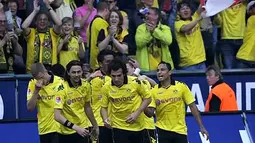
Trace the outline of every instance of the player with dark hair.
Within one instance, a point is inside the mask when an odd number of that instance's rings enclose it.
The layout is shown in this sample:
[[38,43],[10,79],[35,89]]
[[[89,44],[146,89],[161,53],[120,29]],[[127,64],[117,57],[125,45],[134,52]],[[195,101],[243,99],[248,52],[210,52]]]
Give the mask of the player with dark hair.
[[[66,71],[64,86],[64,92],[61,94],[57,94],[56,96],[55,111],[54,109],[55,115],[55,120],[62,124],[60,127],[59,134],[60,132],[59,139],[60,143],[68,143],[72,142],[77,143],[88,143],[90,134],[92,139],[97,139],[99,132],[98,126],[93,113],[90,103],[91,88],[89,83],[82,79],[82,64],[77,60],[73,60],[67,64]],[[87,128],[91,122],[93,126],[91,134]],[[86,113],[87,117],[85,116],[84,112]],[[87,119],[88,116],[89,122]]]
[[104,123],[107,128],[112,128],[114,141],[116,143],[143,143],[144,116],[143,112],[145,108],[149,105],[151,101],[151,97],[148,88],[141,81],[136,78],[130,77],[127,76],[127,68],[125,64],[121,60],[115,59],[112,63],[109,68],[109,72],[112,80],[106,83],[102,89],[102,97],[101,114]]
[[186,84],[175,80],[171,78],[171,65],[165,62],[161,62],[158,66],[157,73],[157,77],[160,83],[154,87],[151,92],[152,94],[153,100],[149,106],[145,111],[146,115],[150,117],[155,114],[157,119],[156,124],[158,131],[158,135],[159,143],[188,143],[187,138],[187,128],[185,120],[186,111],[185,108],[185,104],[189,106],[193,115],[197,121],[199,125],[202,134],[208,139],[209,135],[207,131],[204,127],[197,108],[195,103],[195,99],[191,92]]

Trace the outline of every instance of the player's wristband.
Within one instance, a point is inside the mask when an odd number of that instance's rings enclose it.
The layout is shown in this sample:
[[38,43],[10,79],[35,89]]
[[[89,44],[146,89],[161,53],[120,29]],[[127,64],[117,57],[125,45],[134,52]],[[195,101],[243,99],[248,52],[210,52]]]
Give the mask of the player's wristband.
[[75,125],[73,123],[67,120],[66,121],[64,124],[64,126],[69,127],[67,128],[73,129],[71,128]]

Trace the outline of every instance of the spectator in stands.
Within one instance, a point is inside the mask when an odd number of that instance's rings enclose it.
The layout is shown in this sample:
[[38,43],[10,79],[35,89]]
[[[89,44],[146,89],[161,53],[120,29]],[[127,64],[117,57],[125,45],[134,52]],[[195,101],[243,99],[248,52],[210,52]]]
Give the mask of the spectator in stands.
[[108,35],[108,31],[107,29],[109,25],[107,21],[106,20],[108,19],[110,11],[109,10],[107,3],[103,2],[99,2],[97,6],[97,9],[98,13],[95,17],[90,24],[88,29],[87,32],[88,44],[87,44],[90,51],[89,60],[90,58],[90,64],[93,70],[97,69],[99,67],[98,62],[96,58],[99,52],[100,51],[104,49],[100,49],[98,45],[106,38],[103,37],[107,37],[104,35]]
[[[64,0],[48,0],[50,1],[46,0],[38,0],[38,5],[40,6],[40,10],[44,12],[47,12],[48,9],[47,6],[44,1],[49,1],[46,3],[50,4],[50,5],[53,9],[54,10],[58,8],[62,5],[63,1]],[[34,4],[34,0],[26,0],[26,14],[27,16],[31,14],[32,13],[34,9],[34,5],[32,4]]]
[[63,1],[60,7],[55,10],[57,15],[59,18],[60,19],[62,20],[64,17],[73,17],[73,13],[76,7],[75,2],[72,0],[63,0]]
[[7,20],[5,14],[2,12],[0,12],[0,73],[18,72],[15,70],[18,65],[15,65],[14,63],[16,59],[14,58],[17,56],[22,56],[23,52],[23,50],[22,48],[18,42],[18,36],[13,32],[8,32]]
[[206,58],[204,45],[201,33],[200,28],[199,22],[202,20],[205,15],[205,11],[202,12],[202,8],[201,5],[192,17],[192,12],[190,4],[188,2],[182,1],[184,2],[179,3],[177,8],[180,18],[180,20],[176,21],[175,24],[175,31],[176,39],[178,43],[180,51],[180,62],[179,67],[183,70],[205,70],[206,68],[205,62]]
[[77,36],[73,35],[74,26],[74,22],[72,18],[70,17],[64,17],[62,20],[62,28],[61,26],[62,34],[58,41],[58,52],[59,62],[64,68],[70,61],[75,60],[82,60],[84,57],[85,53],[84,49],[85,50],[83,42],[83,39],[79,36]]
[[[123,18],[123,23],[122,27],[124,30],[128,29],[128,24],[129,22],[127,13],[124,11],[120,10],[121,14]],[[117,5],[117,0],[104,0],[108,5],[110,10],[119,10],[119,9]]]
[[252,1],[248,4],[247,9],[248,13],[251,15],[248,20],[247,25],[247,27],[244,35],[243,44],[239,50],[236,56],[237,60],[237,68],[255,68],[255,31],[255,27],[254,29],[255,23],[255,1]]
[[206,71],[206,75],[207,81],[209,86],[212,86],[206,102],[205,109],[206,112],[230,111],[234,111],[238,110],[235,93],[231,87],[226,83],[223,80],[222,73],[221,75],[220,69],[215,66],[211,65],[213,66],[209,66]]
[[173,67],[173,64],[170,52],[168,48],[168,47],[172,42],[172,40],[171,31],[169,27],[160,23],[160,13],[159,9],[155,8],[150,8],[148,13],[146,17],[145,23],[140,25],[137,29],[137,31],[135,37],[137,46],[136,57],[137,61],[140,63],[142,72],[143,71],[149,71],[156,70],[158,64],[162,61],[170,62]]
[[209,135],[203,124],[198,110],[195,101],[195,99],[190,90],[186,84],[175,80],[171,76],[171,66],[169,63],[161,62],[158,66],[157,73],[157,77],[160,83],[154,87],[151,92],[152,96],[152,102],[145,111],[146,115],[149,117],[156,115],[156,126],[158,130],[158,139],[159,143],[188,143],[187,136],[187,128],[185,118],[186,112],[185,108],[186,104],[190,108],[192,113],[196,120],[199,125],[200,130],[203,136],[207,135],[206,137],[208,141]]
[[[27,53],[26,68],[28,73],[30,72],[30,68],[33,63],[39,62],[44,64],[47,69],[50,69],[50,66],[56,64],[57,62],[57,43],[58,35],[60,34],[61,24],[61,20],[59,19],[54,11],[50,5],[48,0],[44,0],[45,3],[47,7],[51,17],[56,25],[53,28],[49,27],[50,23],[49,17],[47,13],[42,13],[44,12],[37,13],[40,11],[40,7],[38,5],[38,0],[34,0],[34,10],[27,18],[23,23],[22,26],[27,42]],[[34,19],[35,17],[36,28],[29,28],[30,25]]]
[[89,25],[96,15],[97,14],[97,10],[93,7],[93,4],[94,0],[84,0],[85,3],[84,4],[82,7],[78,7],[75,11],[74,16],[75,21],[78,21],[81,27],[80,27],[81,29],[80,34],[84,41],[84,43],[87,43],[87,38],[88,40],[86,33],[87,29]]
[[50,72],[48,72],[42,63],[36,63],[31,65],[31,73],[33,77],[34,78],[29,81],[27,92],[27,110],[29,111],[33,111],[37,107],[37,111],[38,127],[40,143],[58,143],[58,135],[57,131],[59,131],[59,125],[54,119],[54,107],[56,100],[54,99],[56,99],[55,95],[57,95],[63,92],[63,82],[62,78],[55,76]]
[[4,11],[7,11],[8,9],[8,0],[2,0],[1,3],[3,7],[2,7]]
[[65,68],[60,64],[56,64],[52,66],[50,70],[54,75],[58,76],[63,78],[65,73]]
[[22,20],[21,18],[17,16],[18,6],[18,1],[16,0],[9,0],[8,3],[9,10],[10,10],[12,14],[13,24],[14,30],[16,35],[19,36],[23,33],[22,32],[21,26]]
[[120,11],[116,10],[112,10],[110,13],[108,20],[109,25],[108,30],[108,34],[106,37],[102,37],[105,35],[103,35],[99,38],[105,39],[98,44],[99,49],[108,49],[113,51],[120,57],[125,58],[128,53],[128,31],[124,29],[122,29],[123,19],[122,15],[121,15]]
[[145,17],[147,16],[145,16],[148,12],[148,8],[151,8],[153,4],[153,1],[155,0],[141,0],[138,4],[137,9],[138,7],[138,9],[134,16],[134,21],[136,29],[139,25],[140,25],[145,22]]
[[235,1],[238,3],[235,3],[229,8],[223,11],[217,15],[217,21],[216,21],[221,27],[221,38],[220,45],[221,55],[223,60],[223,64],[224,68],[229,69],[235,68],[236,60],[236,55],[243,42],[243,38],[245,30],[246,20],[245,15],[246,17],[246,8],[247,2],[246,4],[245,0],[240,0],[242,1]]
[[[128,21],[129,27],[128,25],[129,38],[128,42],[129,46],[129,55],[135,55],[136,51],[136,47],[135,38],[134,39],[135,35],[136,29],[134,22],[135,22],[134,20],[134,16],[136,13],[136,0],[117,0],[117,5],[119,9],[120,10],[125,12],[128,16],[128,19],[129,23]],[[125,18],[124,21],[125,23]]]

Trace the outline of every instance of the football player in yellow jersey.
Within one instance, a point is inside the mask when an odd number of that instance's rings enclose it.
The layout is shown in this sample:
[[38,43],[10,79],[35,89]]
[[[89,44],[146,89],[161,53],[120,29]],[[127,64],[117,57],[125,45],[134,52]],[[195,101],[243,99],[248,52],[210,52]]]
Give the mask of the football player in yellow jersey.
[[[127,69],[125,63],[118,59],[115,59],[112,63],[109,68],[109,72],[112,80],[106,83],[105,84],[102,89],[102,98],[101,113],[105,126],[113,129],[113,137],[115,143],[143,143],[144,116],[143,112],[146,107],[150,104],[151,100],[151,96],[147,87],[139,80],[132,77],[127,76]],[[109,114],[108,116],[108,108],[110,107]]]
[[[141,75],[137,72],[139,72],[138,63],[136,60],[129,58],[126,63],[127,68],[128,72],[127,74],[130,76],[133,76],[134,78],[138,77],[138,79],[139,79],[146,85],[149,90],[151,90],[151,87],[154,87],[157,83],[152,79],[144,75]],[[146,116],[144,118],[144,138],[143,142],[146,143],[155,143],[156,141],[156,134],[155,130],[154,119],[153,117],[150,118]]]
[[40,138],[40,143],[58,143],[58,138],[57,131],[59,127],[59,125],[54,119],[54,113],[55,95],[61,93],[63,89],[63,80],[59,77],[55,76],[51,73],[46,70],[43,64],[39,63],[36,63],[31,65],[31,73],[33,77],[33,78],[29,83],[27,93],[27,108],[29,111],[33,111],[35,107],[37,107],[38,127]]
[[109,64],[113,61],[115,54],[113,51],[109,50],[102,50],[98,55],[97,59],[99,63],[99,69],[98,69],[90,76],[91,80],[89,78],[91,85],[92,91],[91,104],[96,120],[99,126],[99,131],[100,131],[98,143],[113,143],[112,132],[112,130],[105,127],[102,119],[100,113],[102,96],[101,89],[106,82],[111,80],[111,79],[108,75],[108,70]]
[[[59,143],[68,143],[72,142],[77,143],[88,143],[89,141],[88,137],[90,134],[92,138],[97,139],[99,132],[98,126],[93,113],[92,109],[90,105],[90,99],[91,89],[90,84],[86,81],[81,79],[82,77],[82,64],[77,60],[73,60],[67,64],[66,71],[64,87],[64,92],[56,95],[55,110],[54,109],[55,115],[55,120],[62,124],[59,131],[60,135],[59,136]],[[91,134],[87,129],[89,124],[87,119],[87,116],[93,127]],[[84,112],[87,113],[85,116]]]
[[173,80],[171,77],[171,66],[169,63],[161,62],[158,66],[157,75],[158,81],[159,79],[159,83],[152,91],[152,97],[153,101],[145,111],[146,115],[151,116],[155,113],[157,118],[156,125],[158,131],[159,143],[188,143],[187,138],[187,127],[185,121],[185,104],[189,106],[193,115],[197,121],[199,125],[202,134],[208,139],[209,135],[207,131],[204,127],[198,110],[195,103],[195,99],[191,92],[186,84],[178,81]]

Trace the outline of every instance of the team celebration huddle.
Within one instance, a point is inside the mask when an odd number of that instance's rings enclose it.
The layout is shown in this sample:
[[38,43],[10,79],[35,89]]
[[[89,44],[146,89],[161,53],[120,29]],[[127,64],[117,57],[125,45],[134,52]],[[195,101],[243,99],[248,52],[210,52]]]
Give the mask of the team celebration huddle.
[[63,78],[55,75],[53,72],[49,71],[40,63],[36,63],[31,66],[31,72],[33,79],[29,82],[27,96],[27,109],[31,111],[37,108],[38,127],[40,140],[41,143],[87,143],[91,142],[106,143],[187,143],[187,127],[185,121],[186,105],[189,106],[193,115],[197,121],[202,134],[208,139],[209,135],[203,124],[198,110],[196,106],[194,97],[186,84],[175,80],[171,76],[171,64],[162,61],[157,67],[157,76],[159,85],[152,79],[144,75],[139,75],[139,64],[134,59],[128,58],[125,62],[120,58],[111,50],[102,50],[98,55],[99,69],[92,73],[88,65],[80,63],[80,61],[74,60],[67,64],[65,73]]

